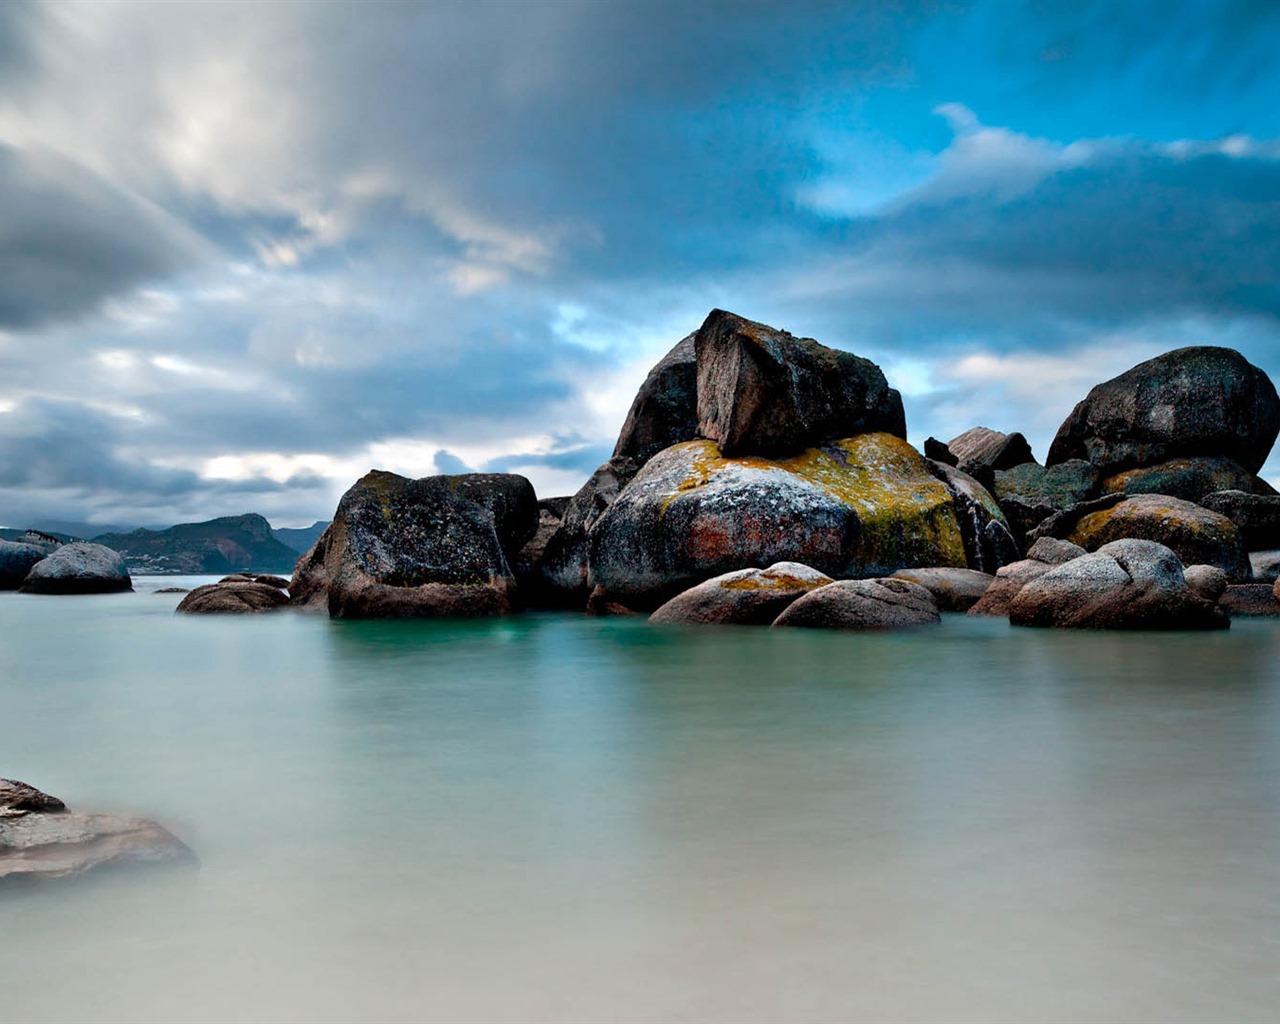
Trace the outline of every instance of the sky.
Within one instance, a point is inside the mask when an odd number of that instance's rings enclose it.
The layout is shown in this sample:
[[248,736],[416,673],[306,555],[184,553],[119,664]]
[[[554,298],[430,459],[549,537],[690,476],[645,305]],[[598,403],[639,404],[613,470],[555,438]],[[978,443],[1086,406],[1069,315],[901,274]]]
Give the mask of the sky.
[[[1152,355],[1187,344],[1230,345],[1280,381],[1280,4],[1262,3],[673,2],[642,0],[485,3],[77,3],[10,0],[0,5],[0,524],[21,526],[52,517],[115,526],[164,525],[256,510],[281,527],[329,518],[340,494],[371,467],[415,476],[473,470],[523,472],[543,496],[572,493],[610,452],[634,392],[651,365],[717,307],[874,359],[904,396],[910,440],[947,439],[976,424],[1025,433],[1041,459],[1058,425],[1091,386]],[[1263,472],[1280,485],[1280,458]]]

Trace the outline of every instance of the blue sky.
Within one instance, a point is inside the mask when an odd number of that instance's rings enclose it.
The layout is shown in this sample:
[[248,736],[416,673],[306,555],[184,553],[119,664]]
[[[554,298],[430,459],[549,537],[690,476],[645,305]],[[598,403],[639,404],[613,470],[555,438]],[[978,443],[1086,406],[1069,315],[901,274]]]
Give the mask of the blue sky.
[[1280,5],[1235,3],[565,3],[497,4],[7,4],[0,7],[0,522],[21,525],[42,517],[154,525],[254,510],[285,526],[327,517],[345,486],[372,466],[414,475],[471,468],[526,472],[542,494],[572,493],[608,450],[647,367],[717,306],[874,358],[904,393],[911,440],[952,436],[977,423],[1028,434],[1037,456],[1087,387],[1153,354],[1193,342],[1232,345],[1280,380],[1280,32]]

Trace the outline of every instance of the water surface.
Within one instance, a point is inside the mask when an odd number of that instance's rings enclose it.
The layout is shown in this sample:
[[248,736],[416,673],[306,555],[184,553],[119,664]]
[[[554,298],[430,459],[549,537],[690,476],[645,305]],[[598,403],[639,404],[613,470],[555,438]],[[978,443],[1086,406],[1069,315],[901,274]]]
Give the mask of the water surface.
[[0,593],[0,773],[32,782],[79,808],[140,812],[164,820],[199,852],[199,876],[141,875],[0,893],[0,1020],[1029,1020],[1274,1020],[1280,1004],[1280,624],[1245,621],[1224,634],[1116,635],[1014,631],[1004,622],[947,617],[940,629],[907,635],[863,636],[765,630],[650,628],[644,622],[547,615],[481,623],[336,623],[305,616],[179,617],[153,577],[133,595],[49,598]]

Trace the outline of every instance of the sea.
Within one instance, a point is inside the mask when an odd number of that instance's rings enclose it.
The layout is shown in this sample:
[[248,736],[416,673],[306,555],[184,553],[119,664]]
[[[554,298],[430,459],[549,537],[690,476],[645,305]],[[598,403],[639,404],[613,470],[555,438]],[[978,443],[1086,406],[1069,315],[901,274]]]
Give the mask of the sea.
[[137,870],[65,883],[0,888],[0,1021],[1273,1021],[1280,1017],[1280,622],[1243,620],[1221,634],[1081,633],[1013,629],[1004,621],[946,615],[940,627],[896,635],[649,626],[645,621],[543,613],[492,621],[352,622],[300,615],[175,616],[179,596],[156,591],[205,579],[137,578],[136,593],[69,598],[0,594],[0,775],[25,780],[80,808],[159,819],[197,851],[199,871]]

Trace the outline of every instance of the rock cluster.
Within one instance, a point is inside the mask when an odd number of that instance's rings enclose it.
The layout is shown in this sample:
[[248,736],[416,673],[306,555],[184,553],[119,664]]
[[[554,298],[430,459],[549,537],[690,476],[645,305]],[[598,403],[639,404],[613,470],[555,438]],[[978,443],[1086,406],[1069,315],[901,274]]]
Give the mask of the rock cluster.
[[75,542],[61,546],[33,565],[19,587],[19,592],[39,594],[73,594],[106,593],[132,590],[132,582],[123,556],[114,550],[99,544],[84,542]]

